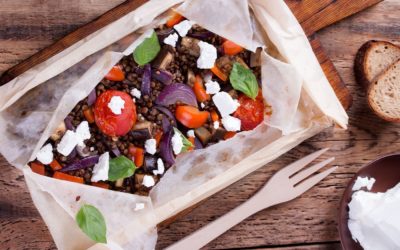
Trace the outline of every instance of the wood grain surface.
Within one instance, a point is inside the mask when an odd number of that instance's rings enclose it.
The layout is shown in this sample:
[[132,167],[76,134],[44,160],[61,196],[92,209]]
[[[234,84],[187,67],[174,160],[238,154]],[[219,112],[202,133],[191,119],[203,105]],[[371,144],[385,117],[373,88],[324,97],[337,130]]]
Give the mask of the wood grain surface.
[[[383,39],[399,43],[400,32],[399,21],[400,2],[396,0],[387,0],[361,13],[349,18],[318,33],[320,40],[354,98],[353,106],[349,111],[350,125],[348,130],[330,129],[312,138],[267,166],[262,168],[212,197],[189,214],[175,222],[159,233],[158,248],[162,248],[181,238],[225,213],[247,199],[277,170],[294,160],[322,147],[330,147],[331,151],[324,157],[336,156],[335,164],[340,167],[335,173],[296,200],[258,213],[232,229],[208,245],[208,249],[235,248],[254,248],[264,249],[272,247],[276,249],[340,249],[338,234],[336,229],[337,211],[341,195],[348,180],[362,165],[381,155],[399,151],[400,146],[399,133],[400,125],[387,123],[376,117],[367,107],[363,90],[353,81],[352,62],[359,46],[365,41],[371,39]],[[0,1],[0,73],[45,47],[113,7],[119,4],[124,0],[64,1],[19,0],[11,1]],[[22,174],[1,159],[0,164],[0,249],[54,249],[55,246],[28,193]]]

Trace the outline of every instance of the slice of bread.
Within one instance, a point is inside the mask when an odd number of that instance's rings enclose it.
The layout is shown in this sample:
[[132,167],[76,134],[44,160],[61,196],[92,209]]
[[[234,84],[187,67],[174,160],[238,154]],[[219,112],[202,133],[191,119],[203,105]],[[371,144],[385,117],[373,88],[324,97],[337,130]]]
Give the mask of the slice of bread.
[[389,42],[383,41],[378,41],[372,40],[367,42],[361,47],[357,53],[354,66],[356,80],[366,88],[371,84],[371,82],[391,65],[397,61],[400,57],[400,47],[397,46]]
[[372,82],[368,89],[368,102],[373,111],[379,116],[384,119],[388,121],[400,122],[400,60],[399,60],[390,66]]

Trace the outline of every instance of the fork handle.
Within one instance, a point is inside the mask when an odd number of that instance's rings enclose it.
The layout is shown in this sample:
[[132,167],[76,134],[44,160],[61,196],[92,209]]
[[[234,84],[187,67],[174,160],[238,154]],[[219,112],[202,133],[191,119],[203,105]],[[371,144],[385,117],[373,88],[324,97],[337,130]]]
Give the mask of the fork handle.
[[228,230],[242,221],[248,217],[263,209],[274,205],[272,201],[265,200],[265,197],[259,197],[256,195],[237,207],[216,220],[210,223],[188,236],[168,247],[167,250],[178,250],[195,249],[199,249]]

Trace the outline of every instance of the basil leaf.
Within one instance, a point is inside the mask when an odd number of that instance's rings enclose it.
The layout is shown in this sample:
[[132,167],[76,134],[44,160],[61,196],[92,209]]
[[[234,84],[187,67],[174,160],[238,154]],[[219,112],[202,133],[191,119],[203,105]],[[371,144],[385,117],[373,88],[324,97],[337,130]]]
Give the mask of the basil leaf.
[[160,46],[159,42],[158,37],[155,31],[153,31],[152,35],[144,40],[138,47],[134,50],[133,55],[135,61],[138,65],[142,66],[150,62],[156,57],[160,50]]
[[86,205],[86,204],[81,207],[76,216],[76,221],[81,230],[91,239],[97,242],[102,243],[107,243],[106,234],[106,225],[105,220],[103,216],[99,210],[95,207],[91,205]]
[[122,178],[126,178],[131,176],[135,173],[136,167],[132,160],[131,160],[124,156],[120,156],[115,158],[114,158],[109,161],[109,175],[108,180],[113,181],[115,181]]
[[188,150],[188,149],[194,146],[178,129],[174,127],[173,130],[174,128],[174,133],[178,133],[182,138],[183,146],[181,150],[181,153],[189,151]]
[[244,94],[253,99],[255,99],[258,94],[259,88],[257,80],[254,74],[251,70],[246,68],[239,63],[235,62],[233,66],[232,70],[230,74],[230,81],[233,88],[244,93]]

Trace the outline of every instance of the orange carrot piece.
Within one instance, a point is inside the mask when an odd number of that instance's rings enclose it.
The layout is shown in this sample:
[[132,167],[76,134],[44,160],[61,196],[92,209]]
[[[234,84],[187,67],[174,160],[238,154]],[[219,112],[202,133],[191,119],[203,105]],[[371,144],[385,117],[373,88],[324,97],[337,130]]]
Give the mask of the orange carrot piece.
[[105,77],[107,80],[114,81],[123,81],[125,79],[125,75],[123,71],[120,66],[113,66],[113,67]]
[[195,94],[196,98],[199,102],[204,102],[211,99],[209,93],[208,95],[204,87],[203,82],[200,76],[197,75],[195,78],[196,79],[193,86],[193,90]]
[[161,140],[163,133],[163,131],[162,130],[158,130],[155,135],[154,138],[156,141],[156,145],[158,146]]
[[53,176],[53,178],[54,178],[67,181],[79,183],[83,184],[84,183],[84,179],[83,178],[74,176],[60,172],[55,172]]
[[171,17],[167,20],[166,25],[168,28],[172,28],[175,25],[181,22],[184,18],[183,16],[182,16],[178,13],[174,12]]
[[128,149],[129,153],[133,159],[134,162],[136,166],[136,167],[140,168],[139,167],[143,166],[144,160],[144,149],[142,148],[137,147],[133,145],[130,145]]
[[53,171],[57,171],[61,169],[62,169],[62,167],[60,163],[55,159],[49,164],[50,166],[53,170]]
[[84,110],[83,113],[85,117],[88,122],[88,123],[92,123],[95,122],[94,114],[92,109],[90,108],[88,108]]
[[231,41],[227,40],[222,44],[224,52],[227,55],[235,55],[243,51],[243,48],[235,43]]
[[45,175],[45,169],[44,165],[38,162],[32,162],[30,165],[32,171],[36,173],[41,175]]
[[236,132],[230,131],[229,131],[225,133],[224,138],[226,140],[231,138],[235,136],[236,134]]
[[101,187],[99,188],[109,189],[109,185],[108,183],[100,182],[92,182],[92,184],[91,182],[92,186]]
[[211,112],[211,118],[213,122],[218,121],[219,121],[219,117],[218,113],[214,110],[212,111]]
[[188,139],[192,144],[193,146],[187,149],[189,150],[187,151],[191,151],[195,149],[195,137],[188,137]]
[[228,77],[227,76],[227,75],[222,72],[217,66],[215,66],[211,68],[211,70],[217,77],[223,81],[226,81]]

